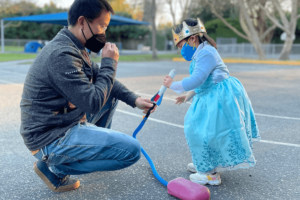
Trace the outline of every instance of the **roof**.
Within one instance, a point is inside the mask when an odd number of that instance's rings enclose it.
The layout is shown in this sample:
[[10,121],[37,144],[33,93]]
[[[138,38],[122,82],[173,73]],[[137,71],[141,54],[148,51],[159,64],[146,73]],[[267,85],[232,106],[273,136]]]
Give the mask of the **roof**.
[[[3,18],[4,21],[23,21],[30,22],[43,23],[58,24],[66,26],[68,25],[68,13],[66,12],[61,12],[63,13],[59,13],[43,14],[39,15],[23,16],[19,17]],[[111,20],[109,25],[111,26],[122,25],[149,25],[149,23],[147,22],[140,21],[116,15],[112,15]]]

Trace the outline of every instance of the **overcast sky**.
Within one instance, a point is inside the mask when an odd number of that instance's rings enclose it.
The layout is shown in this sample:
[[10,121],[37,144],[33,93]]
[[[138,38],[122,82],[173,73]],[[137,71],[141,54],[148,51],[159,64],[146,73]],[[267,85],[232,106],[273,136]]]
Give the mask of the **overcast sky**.
[[[69,8],[73,2],[75,0],[53,0],[53,1],[58,7],[65,8]],[[42,7],[43,6],[46,4],[49,4],[51,0],[32,0],[32,2],[36,2],[37,5]]]
[[[169,7],[165,5],[163,8],[159,8],[163,11],[157,13],[156,23],[157,25],[161,23],[171,22],[172,20],[171,16],[169,12]],[[63,8],[69,8],[74,1],[75,0],[52,0],[58,7]],[[50,0],[30,0],[30,1],[35,3],[39,6],[42,7],[46,4],[48,4],[52,1]],[[128,0],[129,2],[131,1],[129,0]],[[179,7],[178,5],[177,8]],[[179,10],[178,12],[180,12]]]

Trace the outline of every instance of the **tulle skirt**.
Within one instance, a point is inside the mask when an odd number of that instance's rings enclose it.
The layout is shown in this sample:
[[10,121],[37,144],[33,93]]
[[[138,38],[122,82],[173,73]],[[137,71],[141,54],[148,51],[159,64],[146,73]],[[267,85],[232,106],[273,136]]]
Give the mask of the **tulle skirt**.
[[207,173],[219,172],[241,168],[247,168],[255,166],[256,162],[253,153],[253,143],[260,140],[260,137],[251,102],[242,84],[235,77],[230,77],[217,84],[213,83],[210,76],[200,89],[195,90],[197,94],[193,98],[192,103],[185,117],[184,128],[186,139],[192,155],[193,162],[198,172]]

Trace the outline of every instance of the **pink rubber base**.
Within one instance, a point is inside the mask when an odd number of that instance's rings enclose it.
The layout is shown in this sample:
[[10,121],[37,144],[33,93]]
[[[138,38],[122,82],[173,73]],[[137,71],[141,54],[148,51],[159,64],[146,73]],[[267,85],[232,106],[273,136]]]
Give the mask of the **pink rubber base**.
[[210,192],[208,188],[204,186],[192,182],[186,179],[182,178],[176,178],[168,183],[167,187],[168,189],[168,193],[171,195],[183,200],[209,200],[210,198]]

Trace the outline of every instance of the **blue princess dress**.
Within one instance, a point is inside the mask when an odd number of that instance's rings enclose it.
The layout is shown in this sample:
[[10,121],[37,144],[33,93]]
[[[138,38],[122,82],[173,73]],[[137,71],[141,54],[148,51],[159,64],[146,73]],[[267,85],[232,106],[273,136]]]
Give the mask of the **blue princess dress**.
[[192,155],[193,162],[198,172],[209,174],[216,172],[221,172],[227,170],[234,170],[240,168],[247,168],[255,166],[256,162],[253,153],[253,143],[260,140],[260,137],[251,103],[249,98],[242,84],[235,78],[229,76],[229,71],[215,48],[210,45],[206,42],[200,44],[193,57],[190,67],[190,76],[178,82],[173,82],[170,88],[179,93],[194,90],[196,94],[193,98],[192,103],[185,117],[184,128],[186,139]]

